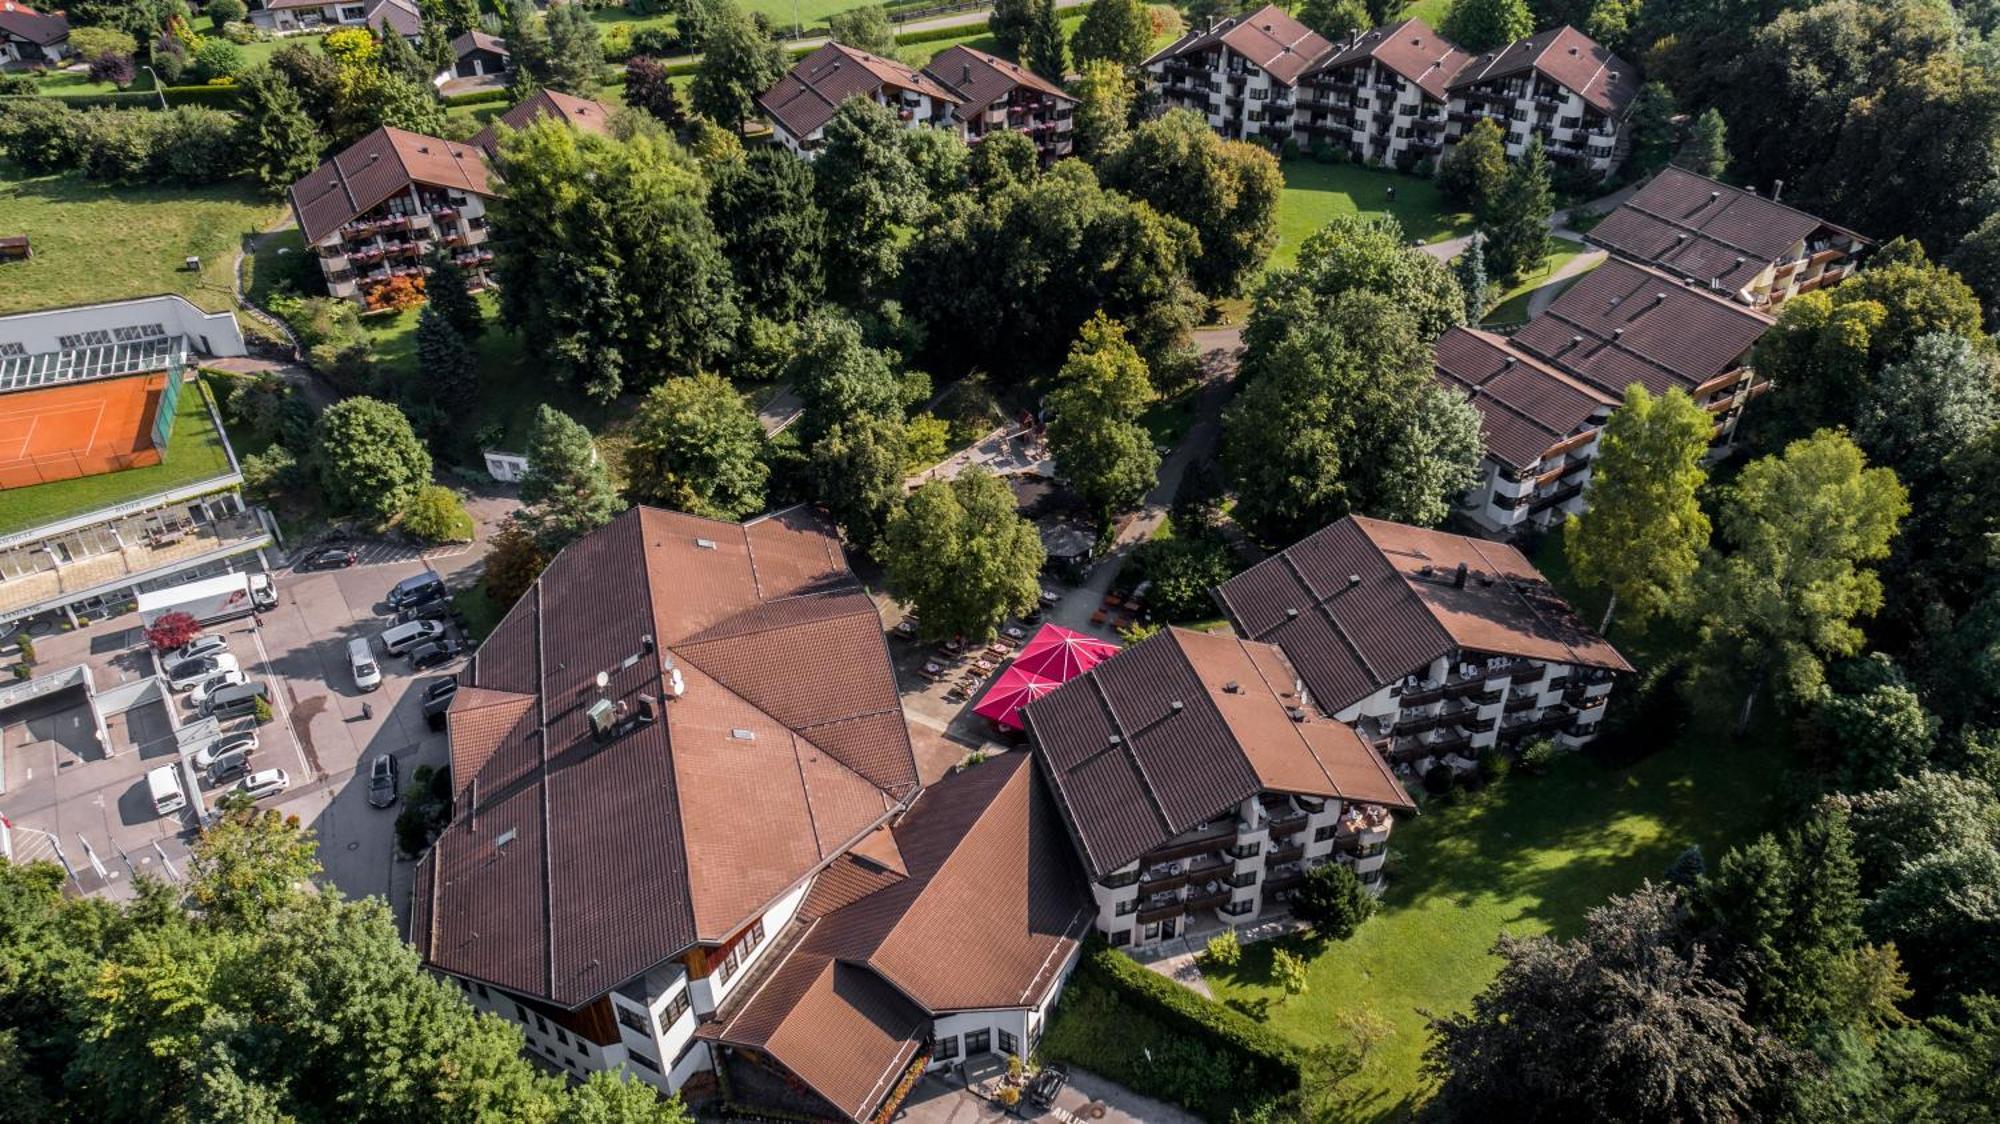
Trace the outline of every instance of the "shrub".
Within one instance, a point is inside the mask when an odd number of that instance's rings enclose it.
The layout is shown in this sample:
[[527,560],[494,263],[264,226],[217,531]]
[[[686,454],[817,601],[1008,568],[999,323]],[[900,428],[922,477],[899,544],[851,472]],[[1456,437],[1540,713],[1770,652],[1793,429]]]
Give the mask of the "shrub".
[[1543,774],[1553,763],[1559,751],[1552,739],[1540,738],[1529,743],[1521,750],[1521,765],[1533,774]]
[[154,165],[154,147],[159,134],[150,113],[97,108],[85,111],[76,118],[77,164],[88,178],[120,183],[140,182],[149,177]]
[[415,307],[423,303],[423,278],[410,276],[394,276],[366,291],[365,301],[369,310],[374,311],[393,309],[400,311]]
[[182,647],[198,636],[202,630],[200,623],[190,614],[181,610],[164,613],[143,631],[149,645],[157,652],[166,652]]
[[138,51],[138,41],[128,32],[111,28],[86,26],[71,28],[69,35],[69,45],[86,64],[91,64],[108,55],[123,55],[129,61]]
[[201,8],[210,18],[214,25],[219,26],[244,19],[247,13],[246,4],[241,0],[210,0]]
[[1443,795],[1451,791],[1456,783],[1456,772],[1451,766],[1441,763],[1432,766],[1424,775],[1424,786],[1426,791],[1434,795]]
[[205,83],[223,79],[233,79],[246,67],[246,57],[241,48],[224,38],[206,39],[194,52],[191,61],[190,73],[196,81]]
[[1201,957],[1202,963],[1205,967],[1220,969],[1233,969],[1240,963],[1242,954],[1241,945],[1235,929],[1229,928],[1209,938]]
[[17,632],[15,639],[20,664],[24,667],[32,667],[37,661],[36,649],[31,637],[25,632]]
[[446,487],[434,484],[421,487],[403,514],[402,527],[409,533],[434,542],[470,542],[473,537],[474,526],[457,493]]
[[45,98],[31,98],[10,102],[0,113],[0,144],[24,169],[33,174],[44,174],[59,171],[73,166],[77,156],[79,115],[61,102]]
[[1483,780],[1488,784],[1497,783],[1507,776],[1512,766],[1512,760],[1505,751],[1495,747],[1489,747],[1480,753],[1478,760],[1478,769]]
[[1021,1098],[1021,1089],[1011,1085],[1004,1085],[995,1092],[995,1100],[1004,1107],[1011,1109],[1018,1104]]
[[254,720],[257,725],[267,724],[273,720],[274,715],[271,705],[264,697],[260,696],[255,699],[253,712]]
[[950,451],[950,423],[927,412],[909,419],[904,428],[907,468],[913,470],[929,467],[943,461]]
[[219,182],[233,175],[243,164],[242,147],[239,140],[238,117],[217,109],[182,105],[162,114],[132,114],[145,118],[154,130],[152,176],[161,181],[193,183]]
[[1337,862],[1326,862],[1310,871],[1292,897],[1290,905],[1294,916],[1312,927],[1316,935],[1329,940],[1344,940],[1351,936],[1359,925],[1376,912],[1377,902],[1349,865]]
[[0,72],[0,95],[35,95],[39,89],[37,78],[31,73],[11,71],[9,72]]
[[88,63],[88,75],[92,81],[112,84],[122,90],[134,80],[137,71],[131,55],[113,52],[101,55]]
[[269,34],[249,23],[240,21],[232,21],[222,25],[221,33],[229,42],[239,45],[247,45],[267,39]]
[[1210,535],[1195,534],[1148,542],[1139,547],[1137,559],[1142,574],[1154,584],[1148,595],[1159,614],[1168,620],[1183,620],[1216,616],[1217,610],[1211,591],[1234,574],[1234,564],[1226,547],[1219,538]]

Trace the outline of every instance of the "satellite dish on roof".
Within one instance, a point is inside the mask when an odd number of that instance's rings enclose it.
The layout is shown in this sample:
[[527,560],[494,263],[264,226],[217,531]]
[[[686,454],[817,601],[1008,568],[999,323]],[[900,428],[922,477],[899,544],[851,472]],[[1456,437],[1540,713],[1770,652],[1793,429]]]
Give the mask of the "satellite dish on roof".
[[602,690],[608,687],[610,680],[610,676],[608,672],[604,671],[599,671],[596,675],[595,682],[598,689]]

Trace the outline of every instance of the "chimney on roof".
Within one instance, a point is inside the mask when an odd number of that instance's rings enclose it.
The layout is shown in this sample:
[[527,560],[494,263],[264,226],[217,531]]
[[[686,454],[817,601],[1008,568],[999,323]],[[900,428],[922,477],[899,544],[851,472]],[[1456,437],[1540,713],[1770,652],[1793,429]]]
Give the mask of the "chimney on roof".
[[1709,193],[1711,201],[1719,200],[1720,192],[1716,190],[1713,190]]
[[1238,681],[1232,680],[1226,682],[1222,688],[1225,693],[1236,694],[1241,693],[1241,687]]
[[1360,584],[1361,580],[1360,575],[1351,573],[1347,578],[1349,589]]
[[1512,355],[1503,356],[1503,369],[1510,368],[1517,363],[1517,357]]
[[1667,293],[1663,292],[1656,292],[1654,299],[1654,303],[1656,306],[1663,303],[1667,297]]
[[1286,619],[1296,619],[1300,613],[1295,607],[1288,607],[1285,611]]
[[1617,327],[1613,329],[1614,339],[1622,337],[1622,335],[1625,329],[1622,327]]
[[1570,340],[1572,347],[1580,347],[1584,342],[1584,337],[1581,335],[1573,335]]
[[1169,706],[1170,712],[1175,713],[1179,713],[1183,711],[1184,705],[1181,700],[1176,699],[1170,701]]
[[1306,713],[1302,707],[1287,707],[1287,713],[1293,722],[1298,723],[1304,723],[1306,720]]
[[1579,49],[1573,45],[1568,48],[1568,52],[1570,55],[1575,56],[1579,54]]
[[1454,584],[1455,588],[1464,589],[1468,575],[1468,566],[1466,562],[1461,561],[1456,568],[1454,580]]
[[1778,202],[1785,181],[1781,178],[1774,180],[1771,201]]
[[970,66],[969,61],[962,64],[962,69],[961,84],[965,84],[969,83],[970,77]]

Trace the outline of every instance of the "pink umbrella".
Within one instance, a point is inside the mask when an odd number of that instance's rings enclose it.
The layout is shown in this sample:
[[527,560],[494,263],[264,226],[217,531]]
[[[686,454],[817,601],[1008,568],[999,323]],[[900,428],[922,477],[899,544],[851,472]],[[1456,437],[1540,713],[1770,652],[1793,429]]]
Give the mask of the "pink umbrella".
[[1055,682],[1064,683],[1120,651],[1118,644],[1102,640],[1049,623],[1043,625],[1024,647],[1014,662],[1014,667]]
[[1039,677],[1012,665],[998,677],[974,709],[975,713],[990,719],[1003,728],[1017,730],[1023,727],[1018,712],[1027,705],[1056,689],[1060,684]]

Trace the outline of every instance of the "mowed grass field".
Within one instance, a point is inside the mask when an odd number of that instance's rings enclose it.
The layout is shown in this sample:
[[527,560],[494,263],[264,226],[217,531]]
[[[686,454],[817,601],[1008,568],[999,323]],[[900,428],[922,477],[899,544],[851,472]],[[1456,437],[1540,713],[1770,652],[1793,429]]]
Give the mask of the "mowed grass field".
[[[32,242],[33,260],[0,266],[0,313],[177,292],[207,311],[232,308],[230,272],[241,237],[277,223],[285,209],[239,182],[198,187],[114,186],[84,179],[79,173],[27,178],[9,163],[0,163],[0,234],[26,234]],[[188,255],[200,255],[201,271],[189,272],[182,265]]]
[[1328,164],[1297,157],[1283,163],[1285,183],[1278,211],[1279,243],[1270,260],[1274,265],[1292,265],[1304,240],[1338,215],[1387,213],[1396,217],[1409,237],[1432,243],[1471,233],[1471,215],[1450,210],[1434,183],[1427,178],[1349,163]]

